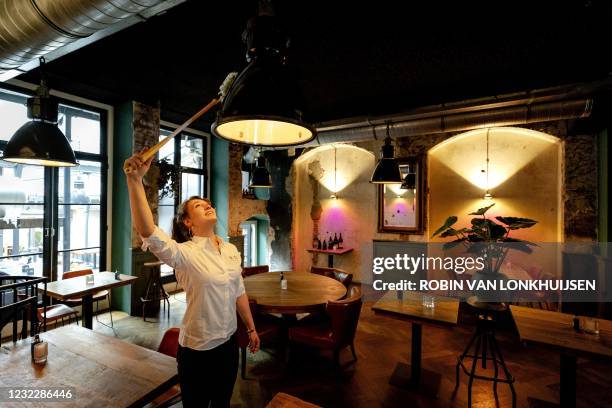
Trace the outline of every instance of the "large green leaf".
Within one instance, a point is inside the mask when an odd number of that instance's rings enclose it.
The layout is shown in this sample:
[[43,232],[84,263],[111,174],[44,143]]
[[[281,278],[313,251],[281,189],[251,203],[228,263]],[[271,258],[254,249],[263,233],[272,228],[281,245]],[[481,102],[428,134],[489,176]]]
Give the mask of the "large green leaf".
[[507,217],[497,216],[496,219],[504,224],[508,226],[509,229],[513,230],[525,228],[529,228],[535,225],[538,221],[526,218],[516,217]]
[[484,215],[489,209],[495,205],[495,203],[485,207],[480,208],[475,212],[469,213],[469,215]]
[[457,222],[458,218],[455,216],[451,216],[446,219],[446,220],[444,224],[433,233],[431,237],[433,238],[434,237],[443,231],[449,228]]
[[471,220],[472,228],[473,232],[482,238],[489,239],[494,241],[502,238],[506,235],[507,231],[503,226],[492,221],[488,219],[482,218],[474,218]]
[[471,230],[466,228],[462,228],[458,230],[456,230],[453,228],[449,228],[440,235],[440,237],[458,236],[457,235],[473,232]]
[[466,241],[468,239],[465,237],[463,237],[450,242],[448,242],[443,245],[443,249],[446,250],[452,249],[461,243]]

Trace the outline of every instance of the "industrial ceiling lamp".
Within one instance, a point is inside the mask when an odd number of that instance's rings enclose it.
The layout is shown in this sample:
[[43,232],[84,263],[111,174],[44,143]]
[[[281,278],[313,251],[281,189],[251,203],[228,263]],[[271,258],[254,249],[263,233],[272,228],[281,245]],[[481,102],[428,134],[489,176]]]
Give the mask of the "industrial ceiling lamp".
[[[398,184],[402,183],[401,173],[397,162],[394,157],[394,149],[390,135],[390,124],[388,121],[386,131],[387,131],[387,135],[385,139],[385,143],[381,148],[380,158],[372,175],[370,182],[377,184]],[[372,129],[375,133],[375,128]]]
[[493,197],[489,190],[489,160],[490,162],[489,153],[489,134],[490,130],[488,127],[486,135],[486,186],[485,193],[483,197],[483,199],[489,201],[493,199]]
[[50,96],[44,74],[45,59],[41,57],[40,61],[41,81],[35,96],[27,99],[27,115],[32,120],[20,127],[10,139],[4,150],[3,160],[23,164],[37,165],[55,167],[65,167],[77,165],[74,153],[66,137],[57,126],[58,116],[58,102],[57,98]]
[[266,167],[266,163],[265,158],[260,151],[257,160],[257,164],[252,174],[249,186],[249,188],[272,188],[271,176]]
[[306,143],[315,138],[315,128],[303,121],[298,99],[299,94],[297,84],[287,66],[287,51],[290,40],[277,20],[270,0],[259,0],[259,15],[250,20],[243,35],[243,40],[247,45],[246,59],[249,64],[235,79],[211,128],[213,134],[234,143],[264,146],[288,146]]

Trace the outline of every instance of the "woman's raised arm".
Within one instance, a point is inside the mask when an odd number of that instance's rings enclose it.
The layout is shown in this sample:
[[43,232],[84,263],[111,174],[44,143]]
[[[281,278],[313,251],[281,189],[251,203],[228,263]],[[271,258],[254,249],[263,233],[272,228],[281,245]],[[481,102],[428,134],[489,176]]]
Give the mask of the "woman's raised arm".
[[131,209],[132,221],[136,230],[142,237],[147,238],[153,233],[155,226],[153,216],[147,200],[142,181],[143,176],[149,169],[151,164],[152,158],[143,162],[140,152],[126,159],[124,169],[129,162],[132,171],[126,174],[127,180],[127,184]]

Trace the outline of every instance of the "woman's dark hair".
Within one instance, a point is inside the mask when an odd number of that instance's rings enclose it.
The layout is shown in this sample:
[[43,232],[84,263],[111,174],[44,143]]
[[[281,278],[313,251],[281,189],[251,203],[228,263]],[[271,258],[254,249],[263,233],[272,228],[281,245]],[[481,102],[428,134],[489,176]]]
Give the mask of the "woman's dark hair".
[[197,196],[193,196],[181,203],[178,210],[176,215],[173,219],[172,228],[172,239],[179,243],[185,242],[191,240],[192,235],[188,227],[184,223],[185,218],[188,216],[188,205],[191,201],[196,200],[201,200],[206,202],[212,206],[212,202],[208,199]]

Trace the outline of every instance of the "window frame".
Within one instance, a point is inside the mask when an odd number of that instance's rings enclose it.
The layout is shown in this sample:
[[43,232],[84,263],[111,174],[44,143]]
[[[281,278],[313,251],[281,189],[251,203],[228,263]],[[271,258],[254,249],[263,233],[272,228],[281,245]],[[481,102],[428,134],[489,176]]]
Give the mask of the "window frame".
[[[95,118],[97,113],[100,127],[99,153],[91,153],[79,151],[75,151],[76,162],[85,161],[99,162],[101,171],[100,204],[99,271],[105,270],[107,266],[108,234],[108,171],[109,166],[108,145],[109,137],[108,126],[109,110],[54,94],[60,105],[60,112],[67,112],[72,116],[88,117],[87,113],[91,112],[91,118]],[[59,205],[66,205],[66,203],[59,204],[59,175],[63,168],[49,167],[44,167],[43,176],[44,180],[43,223],[43,253],[25,254],[35,256],[42,255],[43,260],[42,275],[53,281],[58,279],[57,267],[60,253],[78,251],[79,248],[58,251],[59,237],[59,224],[58,215]],[[23,97],[28,98],[34,96],[36,90],[4,83],[0,85],[0,90],[20,94],[14,95],[3,93],[1,99],[19,103],[22,103]],[[9,141],[0,139],[0,150],[4,150]],[[0,256],[0,259],[20,256]]]

